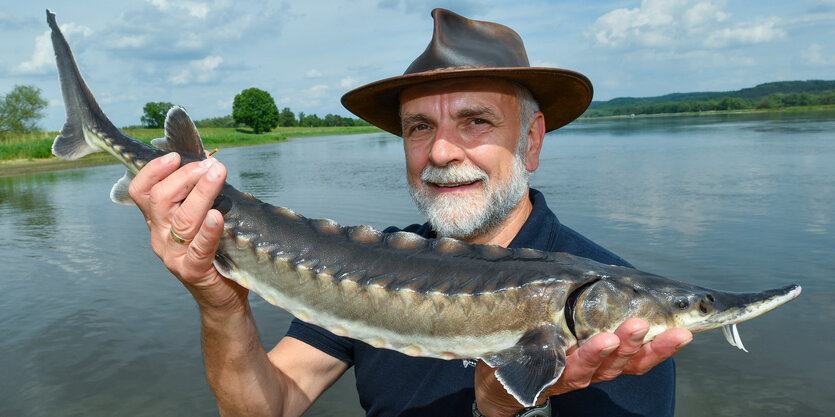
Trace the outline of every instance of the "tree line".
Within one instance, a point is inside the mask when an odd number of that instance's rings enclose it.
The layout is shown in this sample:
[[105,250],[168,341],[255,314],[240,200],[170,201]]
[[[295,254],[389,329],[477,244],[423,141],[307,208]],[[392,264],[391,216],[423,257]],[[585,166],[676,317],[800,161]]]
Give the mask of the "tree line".
[[[315,114],[306,114],[300,111],[297,116],[288,106],[279,111],[272,96],[268,92],[255,88],[249,88],[236,95],[233,102],[232,114],[224,116],[195,121],[195,125],[199,128],[208,127],[233,128],[249,127],[256,133],[267,132],[277,127],[324,127],[347,126],[367,126],[371,124],[361,119],[346,117],[333,114],[327,114],[322,118]],[[163,127],[166,112],[174,105],[168,102],[148,102],[143,109],[144,114],[141,119],[143,126],[150,128]]]
[[736,91],[716,92],[677,93],[654,97],[636,98],[618,98],[603,102],[593,102],[584,114],[585,117],[615,116],[637,114],[652,114],[755,109],[773,109],[789,107],[828,105],[835,105],[835,81],[811,80],[807,81],[791,81],[766,83]]
[[789,107],[825,105],[835,105],[835,90],[820,94],[804,93],[775,93],[760,99],[752,99],[733,97],[725,97],[720,99],[698,100],[679,102],[665,102],[661,103],[632,105],[615,107],[604,109],[590,109],[583,113],[585,117],[619,116],[625,115],[678,113],[691,112],[761,109],[773,109]]

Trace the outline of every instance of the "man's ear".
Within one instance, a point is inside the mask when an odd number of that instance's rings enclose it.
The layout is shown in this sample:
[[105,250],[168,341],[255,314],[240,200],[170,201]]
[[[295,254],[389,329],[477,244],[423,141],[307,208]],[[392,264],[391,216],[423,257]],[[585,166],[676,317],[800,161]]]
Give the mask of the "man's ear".
[[538,168],[539,162],[539,157],[545,134],[545,122],[543,112],[536,112],[530,125],[528,131],[526,153],[526,167],[527,171],[532,172]]

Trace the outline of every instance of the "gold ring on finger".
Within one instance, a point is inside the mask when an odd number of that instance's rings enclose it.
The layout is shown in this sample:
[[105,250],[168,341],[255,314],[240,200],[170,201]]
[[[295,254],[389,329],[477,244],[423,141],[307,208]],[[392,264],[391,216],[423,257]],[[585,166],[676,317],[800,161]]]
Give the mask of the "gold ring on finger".
[[174,230],[172,225],[172,227],[170,227],[170,235],[172,239],[176,242],[180,244],[188,244],[194,239],[187,239],[183,238],[177,234]]

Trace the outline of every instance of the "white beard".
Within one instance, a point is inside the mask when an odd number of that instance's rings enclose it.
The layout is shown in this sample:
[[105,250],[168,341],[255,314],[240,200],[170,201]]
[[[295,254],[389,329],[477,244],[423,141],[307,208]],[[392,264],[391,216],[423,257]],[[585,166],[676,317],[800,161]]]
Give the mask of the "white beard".
[[[530,173],[526,170],[522,152],[517,152],[513,164],[511,175],[507,181],[491,183],[486,172],[473,164],[457,164],[445,167],[427,166],[421,173],[421,183],[410,185],[410,193],[418,208],[439,236],[451,237],[464,240],[478,236],[501,225],[519,201],[527,195]],[[467,193],[463,195],[453,195],[445,193],[435,194],[428,190],[427,182],[438,184],[471,183],[481,179],[480,193]]]

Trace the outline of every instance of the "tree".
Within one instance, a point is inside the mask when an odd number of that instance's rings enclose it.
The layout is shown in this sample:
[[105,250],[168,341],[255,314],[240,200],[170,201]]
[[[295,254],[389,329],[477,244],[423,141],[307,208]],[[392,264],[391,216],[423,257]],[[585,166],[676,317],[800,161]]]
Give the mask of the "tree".
[[44,117],[43,111],[48,104],[47,100],[42,97],[42,93],[40,88],[33,86],[24,86],[16,85],[9,94],[4,97],[0,97],[0,133],[13,132],[29,132],[37,130],[37,122]]
[[281,112],[279,116],[279,126],[287,127],[292,126],[298,125],[294,114],[289,107],[285,107]]
[[143,125],[149,128],[159,128],[163,127],[166,116],[169,109],[174,106],[172,103],[166,102],[147,102],[143,108],[144,115],[140,118]]
[[319,127],[323,125],[323,120],[315,114],[305,115],[303,119],[300,122],[300,126],[307,127]]
[[233,103],[233,117],[236,123],[242,124],[251,127],[256,134],[269,131],[278,126],[279,114],[277,107],[273,98],[268,92],[255,88],[244,89],[240,94],[235,96]]

